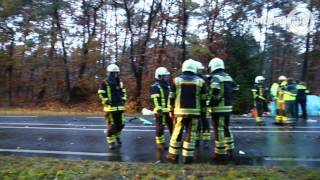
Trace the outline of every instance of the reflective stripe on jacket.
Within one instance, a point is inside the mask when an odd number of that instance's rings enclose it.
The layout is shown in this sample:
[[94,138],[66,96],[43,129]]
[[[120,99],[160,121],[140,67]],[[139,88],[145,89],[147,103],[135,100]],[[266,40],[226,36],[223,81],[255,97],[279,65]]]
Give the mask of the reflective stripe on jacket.
[[108,77],[102,82],[99,90],[98,91],[98,95],[101,101],[104,106],[104,112],[120,111],[124,111],[125,109],[124,105],[127,98],[126,89],[125,89],[123,84],[119,78]]
[[172,87],[172,89],[169,96],[170,100],[169,109],[174,112],[175,115],[200,115],[201,109],[201,108],[206,106],[206,100],[207,96],[205,90],[205,81],[193,73],[191,72],[184,72],[183,74],[174,79]]

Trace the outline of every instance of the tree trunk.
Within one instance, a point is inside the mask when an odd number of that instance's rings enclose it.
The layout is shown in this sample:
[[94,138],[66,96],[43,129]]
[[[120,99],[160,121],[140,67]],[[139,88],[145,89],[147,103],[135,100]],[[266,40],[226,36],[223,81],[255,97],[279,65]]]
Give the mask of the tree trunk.
[[186,37],[188,21],[187,7],[186,0],[183,0],[182,3],[182,19],[183,17],[182,21],[183,25],[182,26],[182,49],[181,62],[184,62],[185,61],[187,56],[186,43]]
[[[308,24],[308,31],[306,39],[306,50],[305,50],[303,66],[301,80],[304,81],[308,86],[308,72],[309,66],[308,68],[309,63],[309,59],[310,43],[311,36],[310,31],[311,19],[310,17]],[[310,5],[311,13],[313,8],[313,4],[312,0],[310,1]]]
[[115,19],[115,24],[116,22],[115,27],[115,60],[118,61],[119,49],[118,40],[119,42],[118,33],[118,18],[117,11],[117,7],[115,7],[115,13],[114,11]]
[[60,19],[60,15],[57,8],[56,10],[55,8],[53,15],[54,20],[59,34],[62,47],[63,53],[62,59],[63,59],[65,73],[64,80],[66,84],[65,97],[65,101],[68,102],[70,101],[71,93],[71,87],[69,71],[68,64],[67,56],[67,52],[65,44],[65,39],[63,33],[63,31],[61,25]]
[[13,105],[13,73],[13,64],[14,48],[14,32],[11,28],[10,30],[10,37],[11,41],[9,47],[9,53],[8,51],[9,57],[9,65],[7,68],[8,86],[8,105],[11,106]]

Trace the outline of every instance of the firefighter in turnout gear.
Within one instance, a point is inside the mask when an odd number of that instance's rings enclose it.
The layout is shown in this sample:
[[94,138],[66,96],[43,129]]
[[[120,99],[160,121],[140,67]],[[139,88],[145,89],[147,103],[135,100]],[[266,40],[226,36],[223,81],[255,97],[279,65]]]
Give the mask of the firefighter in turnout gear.
[[124,87],[122,82],[119,77],[120,70],[118,66],[114,64],[112,64],[107,67],[108,77],[102,82],[99,91],[98,89],[98,94],[101,101],[104,106],[105,117],[108,131],[107,136],[107,142],[109,145],[109,149],[113,149],[116,147],[116,143],[121,146],[120,134],[121,136],[121,131],[124,127],[125,123],[124,113],[125,109],[124,105],[127,98],[126,91]]
[[307,105],[307,96],[310,92],[307,88],[304,82],[299,82],[296,88],[297,89],[296,104],[296,111],[298,118],[299,116],[299,105],[301,106],[302,112],[302,119],[307,120],[308,117],[307,112],[306,103]]
[[211,108],[212,114],[212,119],[215,137],[214,160],[218,161],[222,161],[227,154],[230,159],[233,157],[234,142],[234,138],[229,129],[230,116],[232,112],[232,107],[233,95],[236,90],[238,90],[238,86],[233,80],[230,75],[225,72],[225,68],[223,60],[215,58],[210,61],[209,66],[211,73],[210,93],[209,107]]
[[165,139],[164,132],[165,126],[166,124],[169,130],[171,136],[172,133],[173,125],[172,119],[169,117],[168,100],[169,95],[171,87],[168,82],[168,78],[170,74],[170,73],[167,69],[163,67],[160,67],[156,69],[155,73],[155,77],[156,81],[152,84],[151,89],[151,99],[153,100],[154,108],[153,110],[155,114],[156,124],[156,135],[155,139],[158,149],[163,149],[165,144]]
[[288,119],[286,111],[285,93],[285,89],[287,85],[287,77],[283,76],[280,76],[278,79],[278,85],[274,84],[275,87],[272,87],[272,93],[276,100],[277,107],[276,112],[275,123],[278,124],[288,124]]
[[[197,68],[194,60],[190,59],[184,62],[182,66],[182,74],[174,79],[169,99],[170,103],[169,106],[170,112],[170,116],[175,116],[175,121],[173,133],[170,140],[170,144],[169,151],[167,157],[168,161],[175,163],[177,163],[179,158],[180,152],[182,148],[183,163],[187,164],[193,162],[193,159],[195,147],[195,140],[197,132],[197,127],[201,112],[201,108],[205,106],[206,101],[205,84],[204,80],[197,76]],[[182,137],[184,137],[184,141],[182,143]],[[185,133],[183,136],[184,129],[185,127]]]
[[[210,133],[210,127],[209,122],[207,118],[207,105],[208,95],[206,101],[206,106],[201,108],[200,120],[198,124],[197,134],[196,139],[196,146],[198,146],[200,145],[200,141],[202,140],[204,144],[204,148],[209,148],[209,143],[211,134]],[[198,71],[197,75],[205,81],[205,87],[206,93],[207,95],[209,84],[209,83],[206,77],[202,75],[204,71],[205,68],[201,62],[196,61]]]
[[264,125],[264,120],[263,122],[262,116],[264,112],[264,106],[268,101],[268,88],[265,86],[264,81],[265,83],[265,78],[262,76],[258,76],[255,78],[255,82],[252,92],[254,100],[254,105],[255,109],[257,112],[256,119],[256,123],[259,125]]
[[284,97],[285,101],[286,113],[288,117],[288,123],[293,124],[294,124],[298,117],[297,118],[296,107],[296,103],[297,89],[297,85],[292,78],[288,78],[287,80],[287,84],[284,89]]

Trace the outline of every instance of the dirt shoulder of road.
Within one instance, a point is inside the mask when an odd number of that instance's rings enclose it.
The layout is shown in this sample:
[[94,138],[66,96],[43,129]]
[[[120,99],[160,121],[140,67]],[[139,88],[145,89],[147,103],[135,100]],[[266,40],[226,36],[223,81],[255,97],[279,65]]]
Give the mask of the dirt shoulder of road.
[[66,116],[71,115],[69,116],[78,115],[82,115],[86,116],[86,115],[90,116],[94,116],[103,115],[103,113],[101,112],[96,111],[96,112],[92,111],[88,112],[82,111],[78,111],[70,109],[52,110],[46,110],[39,108],[40,109],[34,108],[0,108],[0,114],[3,115],[37,115],[48,116],[57,115]]
[[[96,101],[96,97],[88,100],[88,102],[82,103],[71,103],[67,104],[59,101],[45,101],[36,105],[31,103],[26,103],[20,106],[0,106],[0,115],[25,115],[48,116],[103,116],[103,105]],[[135,116],[139,114],[135,109],[133,104],[129,102],[126,106],[126,114],[130,116]]]
[[[17,115],[32,116],[30,115],[37,116],[102,116],[105,114],[101,111],[89,111],[74,109],[50,109],[32,108],[0,108],[0,115]],[[138,113],[126,113],[127,116],[134,116],[139,115]]]
[[204,179],[283,179],[318,179],[320,175],[319,169],[305,168],[300,168],[296,167],[292,168],[286,168],[274,167],[270,168],[258,167],[228,166],[218,166],[206,164],[182,165],[158,164],[159,165],[144,163],[116,163],[96,161],[76,161],[47,158],[28,158],[12,156],[0,156],[0,179],[83,179]]

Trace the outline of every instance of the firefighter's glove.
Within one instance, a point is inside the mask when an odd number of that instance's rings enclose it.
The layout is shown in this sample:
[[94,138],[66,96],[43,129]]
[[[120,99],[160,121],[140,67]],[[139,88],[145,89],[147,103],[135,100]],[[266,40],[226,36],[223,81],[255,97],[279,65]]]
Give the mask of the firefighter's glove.
[[174,117],[174,112],[172,111],[169,112],[169,116],[172,120]]
[[160,109],[159,108],[155,114],[156,117],[158,117],[162,116],[162,110]]
[[102,104],[107,105],[111,105],[111,104],[110,100],[106,99],[104,100],[102,100]]

